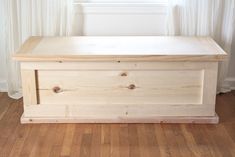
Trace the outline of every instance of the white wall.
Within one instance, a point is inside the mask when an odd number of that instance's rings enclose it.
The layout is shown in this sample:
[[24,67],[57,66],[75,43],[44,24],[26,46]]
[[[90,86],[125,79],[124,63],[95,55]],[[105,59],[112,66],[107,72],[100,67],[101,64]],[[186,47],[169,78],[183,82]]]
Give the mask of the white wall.
[[[75,35],[108,35],[106,36],[113,35],[164,35],[165,22],[166,16],[166,6],[162,5],[152,4],[118,4],[84,4],[82,5],[76,5],[75,8],[76,12],[75,17],[74,29]],[[229,70],[229,74],[227,80],[235,89],[235,41],[234,39],[233,50],[233,55],[231,61]],[[4,71],[3,52],[0,52],[0,91],[4,84],[6,76]]]

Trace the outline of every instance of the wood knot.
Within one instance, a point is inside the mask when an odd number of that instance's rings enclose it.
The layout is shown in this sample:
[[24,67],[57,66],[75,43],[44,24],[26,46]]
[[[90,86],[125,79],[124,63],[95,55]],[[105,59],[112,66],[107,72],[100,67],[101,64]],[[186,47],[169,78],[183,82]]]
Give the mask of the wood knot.
[[127,74],[128,73],[125,72],[121,73],[120,77],[121,76],[127,76]]
[[55,93],[59,93],[62,92],[61,88],[57,86],[53,88],[53,92]]
[[128,86],[128,89],[132,90],[136,88],[137,87],[133,84],[132,84]]

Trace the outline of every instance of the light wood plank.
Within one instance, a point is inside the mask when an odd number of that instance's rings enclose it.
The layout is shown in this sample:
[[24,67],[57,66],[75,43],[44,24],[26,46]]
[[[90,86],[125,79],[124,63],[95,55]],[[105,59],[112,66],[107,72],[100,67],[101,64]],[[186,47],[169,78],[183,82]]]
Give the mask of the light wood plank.
[[38,118],[36,117],[30,118],[32,117],[25,117],[23,114],[21,118],[21,123],[70,123],[185,123],[204,124],[218,124],[219,120],[219,118],[215,113],[215,116],[185,116],[187,117],[181,116],[153,116],[149,117],[147,116],[141,117],[115,118],[116,117],[110,118],[106,118],[108,117],[102,118],[96,118],[98,117],[93,118],[67,117],[66,118],[60,117],[45,117],[47,118],[42,117]]
[[[144,70],[146,71],[124,71],[126,72],[118,71],[38,71],[38,81],[39,87],[38,91],[40,96],[40,103],[45,104],[107,104],[111,105],[114,104],[154,104],[202,104],[202,80],[204,73],[200,70],[184,70],[150,71]],[[58,91],[54,91],[54,88],[58,88]],[[125,76],[121,75],[125,74]]]
[[210,105],[212,110],[215,110],[215,106],[216,94],[215,95],[217,89],[217,85],[218,69],[218,63],[214,63],[214,66],[213,66],[209,68],[205,69],[204,73],[203,84],[203,94],[202,98],[203,104],[212,104]]
[[176,105],[159,104],[147,105],[138,104],[132,105],[124,104],[108,105],[91,105],[87,104],[83,105],[50,105],[43,104],[39,105],[35,105],[27,106],[26,105],[24,113],[26,117],[36,117],[40,118],[51,117],[65,117],[63,118],[75,117],[82,118],[103,119],[107,118],[108,119],[113,118],[118,120],[124,118],[139,117],[143,118],[146,116],[214,116],[215,112],[214,110],[211,110],[211,106],[209,104],[199,105],[182,104]]
[[[14,56],[15,59],[21,61],[217,61],[225,59],[226,54],[211,38],[207,37],[160,37],[154,36],[152,37],[137,36],[133,37],[43,37],[34,49],[29,48],[26,53],[21,51]],[[32,41],[29,39],[26,43],[28,46]]]
[[43,38],[44,37],[35,36],[31,36],[33,37],[29,37],[20,48],[17,53],[18,54],[25,54],[25,55],[32,52],[35,47],[40,43]]
[[22,62],[21,65],[21,69],[32,70],[36,70],[34,69],[41,70],[81,70],[85,71],[94,70],[120,70],[124,72],[126,71],[124,70],[195,70],[210,69],[216,66],[217,62],[188,62],[190,61],[184,62],[147,62],[149,61],[141,62],[113,62],[109,61],[111,62]]
[[38,104],[37,96],[36,79],[36,74],[35,70],[21,70],[22,85],[23,93],[24,104],[25,106],[34,105]]

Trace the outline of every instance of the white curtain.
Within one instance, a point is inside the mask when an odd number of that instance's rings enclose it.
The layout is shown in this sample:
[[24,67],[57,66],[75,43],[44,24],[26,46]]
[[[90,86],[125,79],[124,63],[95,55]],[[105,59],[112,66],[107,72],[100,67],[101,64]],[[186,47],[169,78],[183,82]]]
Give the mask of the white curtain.
[[5,55],[4,62],[6,65],[7,79],[8,93],[10,97],[17,99],[22,96],[21,87],[20,73],[19,68],[19,63],[12,60],[12,56],[26,39],[30,36],[67,36],[73,34],[72,30],[73,26],[73,0],[1,0],[0,7],[0,24],[1,28],[0,33],[0,53]]
[[229,86],[225,84],[225,79],[227,75],[228,71],[229,60],[231,53],[231,46],[233,37],[234,23],[234,10],[235,0],[168,0],[169,4],[168,10],[167,25],[167,34],[170,35],[196,36],[211,36],[228,54],[228,59],[224,62],[220,63],[218,81],[218,92],[226,92],[230,91]]

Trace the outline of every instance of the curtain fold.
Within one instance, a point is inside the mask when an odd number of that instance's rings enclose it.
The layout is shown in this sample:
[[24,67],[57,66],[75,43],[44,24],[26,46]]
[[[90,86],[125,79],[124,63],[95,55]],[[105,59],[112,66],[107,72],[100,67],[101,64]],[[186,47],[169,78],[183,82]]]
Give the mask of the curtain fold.
[[228,59],[225,61],[220,63],[219,70],[217,92],[227,92],[231,90],[229,86],[225,83],[225,79],[227,75],[228,71],[229,60],[231,53],[231,48],[233,37],[234,25],[235,17],[234,19],[235,12],[234,7],[235,9],[235,0],[168,0],[169,6],[168,4],[167,29],[167,34],[172,36],[176,35],[191,36],[211,36],[228,54]]
[[1,0],[0,7],[0,20],[1,18],[0,24],[1,28],[0,32],[1,36],[0,41],[0,51],[5,54],[4,61],[6,65],[7,79],[8,95],[15,99],[22,97],[19,63],[12,60],[12,56],[26,39],[31,36],[68,36],[73,34],[73,0]]

